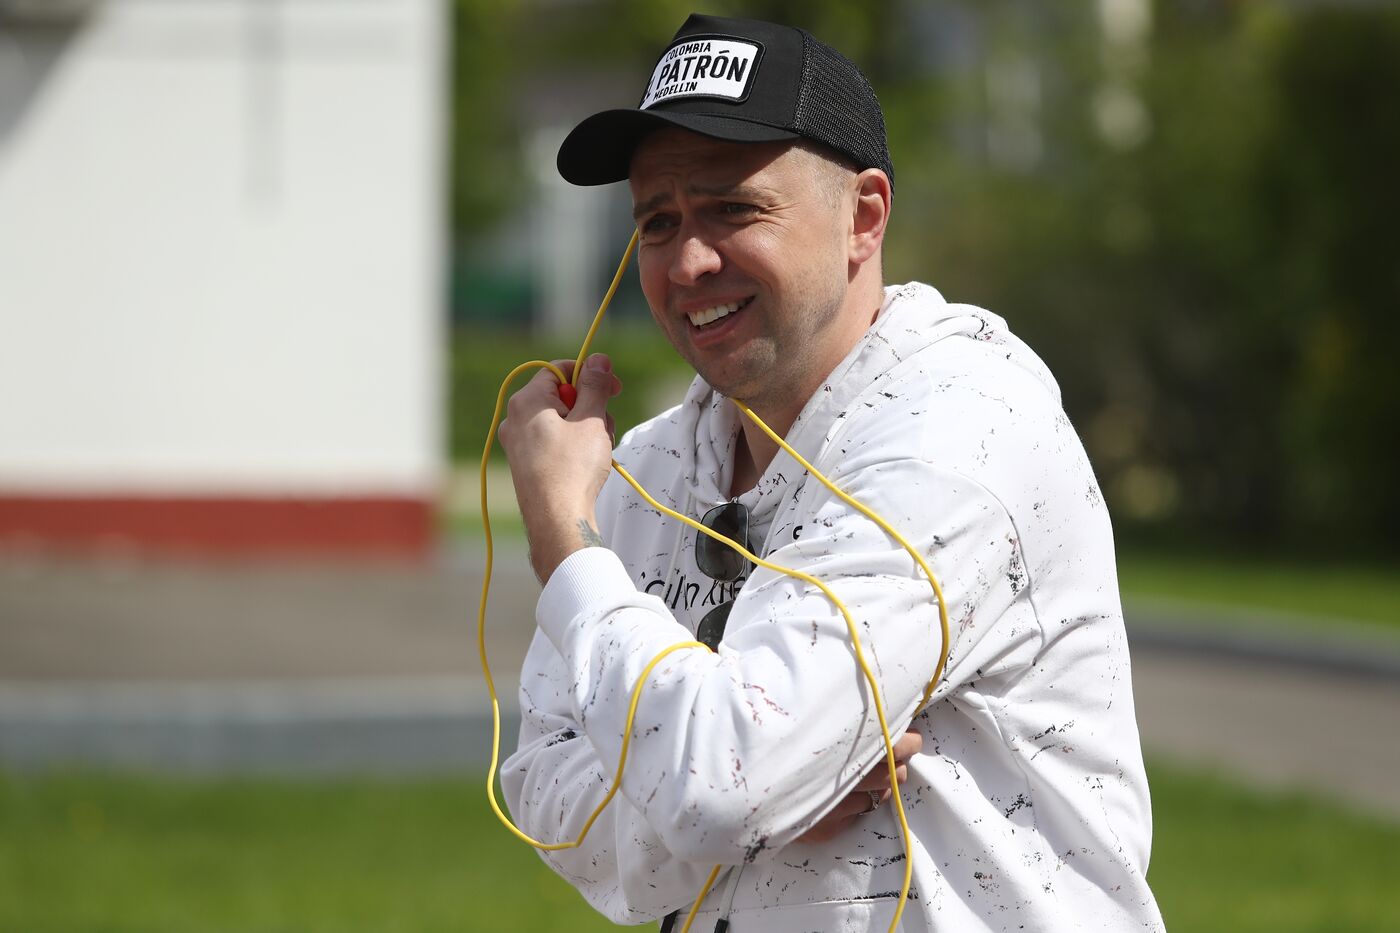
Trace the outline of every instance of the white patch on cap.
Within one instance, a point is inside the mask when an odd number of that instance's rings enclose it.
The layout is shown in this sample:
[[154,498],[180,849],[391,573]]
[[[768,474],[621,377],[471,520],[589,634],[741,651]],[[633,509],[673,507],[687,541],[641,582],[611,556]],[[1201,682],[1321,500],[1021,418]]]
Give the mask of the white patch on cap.
[[659,103],[687,97],[708,97],[740,101],[745,99],[752,83],[761,46],[756,42],[691,35],[673,44],[661,57],[639,109],[645,110]]

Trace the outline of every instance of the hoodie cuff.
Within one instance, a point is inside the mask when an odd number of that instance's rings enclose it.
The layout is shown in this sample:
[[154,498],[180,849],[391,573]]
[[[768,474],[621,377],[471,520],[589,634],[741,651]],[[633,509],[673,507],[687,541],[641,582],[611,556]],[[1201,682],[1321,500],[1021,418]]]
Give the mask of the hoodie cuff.
[[544,587],[536,606],[536,624],[561,652],[573,621],[600,602],[614,605],[637,598],[637,590],[622,562],[613,550],[603,547],[587,547],[572,553],[556,569]]

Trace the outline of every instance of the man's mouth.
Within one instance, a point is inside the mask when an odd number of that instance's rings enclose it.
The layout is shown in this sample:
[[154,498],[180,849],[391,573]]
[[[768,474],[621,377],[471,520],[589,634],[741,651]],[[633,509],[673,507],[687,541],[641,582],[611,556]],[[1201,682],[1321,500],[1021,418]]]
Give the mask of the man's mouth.
[[752,301],[751,297],[739,301],[720,304],[701,310],[688,313],[688,318],[694,327],[703,328],[712,324],[744,308]]

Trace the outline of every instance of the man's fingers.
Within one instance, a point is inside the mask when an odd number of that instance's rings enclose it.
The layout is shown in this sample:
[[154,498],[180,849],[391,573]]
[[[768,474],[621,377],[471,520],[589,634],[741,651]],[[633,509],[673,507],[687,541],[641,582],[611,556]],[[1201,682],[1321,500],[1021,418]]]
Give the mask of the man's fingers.
[[[838,803],[835,808],[795,841],[802,843],[822,843],[830,840],[852,825],[856,820],[881,808],[890,800],[893,795],[891,790],[886,786],[882,788],[858,789],[849,794]],[[878,806],[871,793],[872,789],[878,793]]]
[[[814,829],[822,828],[839,831],[855,818],[872,811],[872,798],[869,791],[857,790],[847,795]],[[887,789],[881,792],[881,801],[886,800],[889,793]]]
[[601,417],[605,413],[608,400],[621,390],[621,383],[612,371],[610,359],[602,354],[593,354],[587,358],[577,381],[578,399],[574,407],[574,414],[580,417]]
[[[908,774],[907,762],[922,750],[923,738],[919,731],[909,730],[899,736],[893,743],[894,754],[897,765],[896,772],[896,781],[901,784],[906,782]],[[856,786],[855,791],[860,792],[889,787],[889,773],[886,759],[882,758]]]
[[[559,381],[552,371],[541,367],[528,382],[513,393],[508,400],[505,411],[507,418],[514,416],[518,417],[537,410],[543,402],[563,413],[567,411],[559,396]],[[552,362],[568,377],[573,368],[574,360],[556,360]]]
[[897,761],[904,762],[921,751],[923,742],[923,734],[910,729],[898,737],[894,744],[895,757]]
[[[853,793],[865,793],[872,790],[884,790],[890,788],[889,771],[882,765],[857,784]],[[908,766],[900,764],[896,769],[896,780],[898,784],[906,783],[908,778]]]
[[887,786],[883,788],[852,792],[838,809],[843,818],[855,818],[874,811],[888,801],[893,794]]
[[581,417],[601,416],[605,410],[608,399],[618,394],[622,387],[621,380],[612,372],[610,359],[602,354],[593,354],[586,360],[577,380],[572,380],[575,360],[553,360],[553,364],[564,374],[565,382],[561,384],[553,371],[541,368],[529,382],[512,396],[506,412],[520,411],[529,406],[537,406],[546,395],[550,405],[564,414],[577,410]]
[[882,788],[858,789],[847,795],[832,811],[824,820],[832,820],[841,821],[850,819],[872,810],[872,792],[879,794],[881,802],[888,799],[890,792],[887,786]]

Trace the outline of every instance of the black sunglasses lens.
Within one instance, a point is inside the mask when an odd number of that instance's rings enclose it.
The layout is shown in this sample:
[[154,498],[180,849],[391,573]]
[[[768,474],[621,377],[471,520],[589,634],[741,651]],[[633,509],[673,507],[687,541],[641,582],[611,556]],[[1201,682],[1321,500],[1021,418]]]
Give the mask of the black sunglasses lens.
[[732,599],[711,609],[702,619],[696,631],[696,639],[707,646],[712,650],[716,650],[725,630],[728,617],[734,604]]
[[[697,531],[696,558],[698,567],[708,576],[723,581],[732,581],[743,575],[748,567],[747,559],[729,546]],[[748,509],[739,503],[731,502],[712,509],[703,517],[701,524],[739,543],[747,548],[749,544],[748,535]]]

